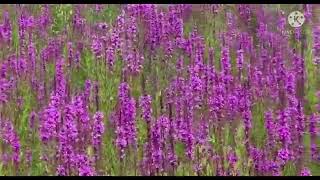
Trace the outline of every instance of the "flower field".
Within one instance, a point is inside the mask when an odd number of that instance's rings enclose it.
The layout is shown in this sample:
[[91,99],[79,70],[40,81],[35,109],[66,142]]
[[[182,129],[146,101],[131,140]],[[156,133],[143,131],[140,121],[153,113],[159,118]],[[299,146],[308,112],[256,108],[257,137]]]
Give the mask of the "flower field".
[[[113,4],[11,5],[1,4],[0,9],[0,175],[5,176],[312,176],[320,175],[320,5],[208,4],[167,4]],[[287,22],[292,11],[300,11],[305,18],[300,27],[293,27]]]

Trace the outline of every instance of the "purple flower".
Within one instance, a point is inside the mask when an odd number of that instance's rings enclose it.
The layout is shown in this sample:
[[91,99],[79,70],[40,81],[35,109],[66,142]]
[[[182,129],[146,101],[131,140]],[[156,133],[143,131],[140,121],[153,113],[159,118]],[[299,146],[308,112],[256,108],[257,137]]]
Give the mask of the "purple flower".
[[36,71],[36,50],[35,46],[33,42],[29,42],[31,43],[28,46],[28,52],[29,62],[31,63],[29,68],[30,74],[31,72],[33,77]]
[[278,135],[280,140],[284,146],[286,146],[292,143],[291,136],[290,128],[288,122],[289,118],[289,114],[287,108],[279,113],[278,120],[279,124],[278,125]]
[[32,151],[29,147],[26,151],[26,160],[28,164],[30,164],[32,160]]
[[268,142],[267,141],[268,145],[268,148],[273,149],[274,145],[275,146],[276,141],[275,137],[276,139],[276,124],[273,119],[272,114],[272,112],[271,111],[267,111],[265,114],[265,126],[267,130],[267,132],[268,138],[267,136]]
[[102,55],[103,43],[101,39],[98,39],[100,38],[94,35],[92,38],[92,40],[91,49],[96,58],[98,58],[98,59],[102,57]]
[[277,156],[278,160],[280,161],[281,165],[285,165],[290,159],[291,161],[292,155],[291,157],[291,152],[287,149],[285,148],[283,148],[279,150]]
[[81,53],[78,51],[76,51],[75,55],[75,59],[74,59],[77,67],[79,67],[81,57]]
[[304,15],[306,19],[306,21],[309,21],[310,23],[312,16],[312,9],[313,7],[312,6],[314,5],[310,4],[305,4],[304,7],[305,5],[305,10]]
[[77,165],[79,173],[79,176],[94,176],[95,174],[95,172],[88,157],[86,156],[88,155],[80,154],[78,155],[77,156]]
[[92,83],[91,82],[88,78],[85,82],[84,99],[85,98],[87,103],[90,103],[90,98],[92,86]]
[[27,24],[27,19],[26,15],[23,14],[25,13],[21,13],[20,17],[19,18],[18,24],[19,28],[19,41],[22,45],[23,44],[26,33],[24,32],[26,32]]
[[155,123],[152,128],[151,131],[151,161],[152,169],[154,173],[163,171],[165,167],[163,165],[164,160],[165,162],[164,151],[165,147],[169,134],[169,120],[166,116],[161,116]]
[[140,106],[142,110],[142,116],[145,121],[149,124],[151,123],[152,113],[151,100],[152,100],[150,95],[145,95],[140,97]]
[[243,49],[239,49],[238,51],[237,49],[237,67],[239,70],[240,72],[242,70],[244,61],[244,50]]
[[5,166],[9,163],[10,159],[10,158],[8,154],[4,152],[3,154],[2,152],[1,158],[2,164]]
[[319,54],[320,46],[320,26],[318,25],[313,27],[313,53],[314,57],[313,61],[315,65],[319,65],[320,63],[320,52]]
[[45,143],[49,141],[57,135],[56,132],[58,124],[60,121],[60,112],[58,108],[59,108],[60,102],[59,103],[60,99],[59,96],[52,94],[49,106],[42,112],[40,119],[40,134],[41,140]]
[[11,27],[9,12],[7,11],[3,11],[3,16],[4,20],[2,21],[5,22],[1,25],[0,26],[0,38],[2,35],[2,37],[6,42],[10,43],[12,40],[12,25]]
[[73,43],[72,42],[68,42],[67,45],[68,56],[69,66],[71,66],[71,64],[73,61],[74,56],[73,47]]
[[139,74],[139,73],[142,69],[143,66],[142,66],[144,59],[144,58],[138,51],[134,49],[133,52],[128,52],[131,53],[127,56],[128,60],[127,58],[127,64],[126,68],[130,73],[134,75]]
[[52,20],[51,19],[52,16],[50,14],[50,5],[42,5],[41,10],[41,15],[39,17],[38,23],[40,27],[41,31],[42,32],[46,32],[46,28],[50,25]]
[[231,69],[231,65],[229,52],[229,48],[225,47],[222,49],[221,60],[222,66],[222,70],[224,82],[226,85],[229,84],[232,80]]
[[16,167],[20,161],[20,140],[17,133],[15,131],[13,124],[9,121],[0,120],[0,136],[4,143],[8,145],[12,148],[13,157],[13,161],[15,164]]
[[247,109],[249,110],[244,111],[243,114],[244,123],[245,127],[247,130],[251,129],[252,125],[252,115],[251,110]]
[[104,116],[102,112],[96,112],[94,116],[93,117],[94,121],[93,122],[93,135],[92,133],[93,141],[93,146],[97,149],[98,149],[102,142],[101,142],[104,131],[105,130],[103,120]]
[[301,33],[302,29],[300,28],[295,28],[294,31],[294,36],[296,40],[300,40],[301,38]]
[[106,60],[108,64],[110,72],[111,71],[113,71],[113,67],[116,59],[116,51],[115,47],[111,46],[108,46],[107,50],[106,51]]
[[277,162],[271,161],[272,162],[268,162],[267,164],[267,168],[270,172],[271,170],[271,172],[273,176],[280,176],[281,174],[281,170],[279,164]]
[[0,81],[0,103],[5,103],[9,100],[8,97],[12,86],[11,82],[5,79],[6,78],[1,78]]
[[264,167],[262,162],[264,162],[264,154],[263,150],[253,147],[250,147],[250,156],[253,160],[253,164],[255,169],[259,174],[262,173],[263,173]]
[[104,5],[102,4],[95,4],[95,11],[98,13],[102,11],[104,7]]
[[309,169],[305,167],[301,170],[300,175],[301,176],[312,176],[312,175]]
[[58,176],[66,176],[67,175],[66,172],[65,168],[61,165],[58,165],[57,170],[57,172],[56,172]]
[[119,150],[121,152],[120,156],[122,159],[125,155],[123,150],[128,147],[126,146],[132,145],[135,149],[137,144],[137,140],[136,119],[135,120],[136,112],[136,103],[134,99],[135,98],[130,97],[130,89],[128,84],[124,82],[119,85],[118,95],[119,101],[120,108],[119,106],[116,122],[115,121],[116,127],[116,143]]
[[288,95],[292,95],[291,96],[295,95],[295,79],[296,81],[294,74],[292,73],[290,73],[287,75],[286,88]]
[[64,102],[64,99],[66,95],[66,80],[64,74],[64,61],[63,59],[59,59],[57,63],[56,62],[56,67],[55,72],[56,70],[55,79],[55,92],[59,97],[61,102]]
[[235,152],[234,151],[230,151],[228,154],[228,160],[231,166],[234,167],[238,160],[238,159]]
[[79,6],[73,6],[75,7],[74,9],[74,13],[75,11],[73,18],[73,28],[76,32],[80,33],[84,33],[84,31],[86,20],[84,17],[83,19],[80,13],[82,11],[81,6],[82,5],[77,5]]
[[32,131],[34,127],[35,121],[35,119],[37,115],[33,110],[30,114],[29,121],[29,127],[31,130]]
[[317,160],[317,147],[316,142],[317,136],[316,127],[318,116],[313,113],[312,115],[311,113],[310,119],[309,130],[311,138],[311,158],[315,160]]

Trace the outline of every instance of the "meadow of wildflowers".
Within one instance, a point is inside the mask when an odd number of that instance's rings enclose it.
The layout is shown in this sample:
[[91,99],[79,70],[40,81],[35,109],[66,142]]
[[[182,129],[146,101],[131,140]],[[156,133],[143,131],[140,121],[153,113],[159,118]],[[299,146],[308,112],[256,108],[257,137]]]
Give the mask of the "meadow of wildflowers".
[[[320,5],[301,5],[191,4],[159,5],[155,4],[53,5],[4,5],[0,6],[0,176],[37,176],[41,175],[78,176],[266,176],[301,176],[320,175],[320,128]],[[292,28],[287,21],[289,13],[296,10],[302,12],[306,19],[302,27]]]

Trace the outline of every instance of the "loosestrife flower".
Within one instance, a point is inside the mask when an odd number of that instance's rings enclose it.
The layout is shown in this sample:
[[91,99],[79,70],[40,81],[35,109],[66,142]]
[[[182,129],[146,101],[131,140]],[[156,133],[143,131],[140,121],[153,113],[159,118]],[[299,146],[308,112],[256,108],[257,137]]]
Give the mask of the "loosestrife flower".
[[123,159],[125,155],[124,150],[130,145],[132,145],[135,149],[137,141],[137,136],[136,138],[137,133],[135,121],[136,111],[136,107],[134,98],[130,97],[130,89],[128,84],[124,82],[119,85],[118,96],[120,105],[117,117],[118,118],[116,122],[116,132],[117,136],[116,141],[117,147],[118,147],[121,154],[120,153],[120,158]]
[[12,125],[11,121],[6,120],[0,120],[0,127],[1,125],[0,134],[1,138],[4,142],[4,143],[8,145],[12,148],[13,158],[14,159],[12,159],[16,167],[19,164],[20,160],[20,151],[21,147],[20,143],[20,139],[15,131],[13,124]]
[[317,150],[316,137],[317,139],[316,127],[317,119],[319,119],[317,115],[313,114],[310,117],[309,132],[310,132],[311,140],[311,157],[312,159],[317,160]]
[[313,27],[313,51],[314,57],[313,61],[315,65],[319,65],[320,63],[320,56],[319,52],[320,48],[320,26],[317,26]]
[[98,151],[100,144],[101,146],[102,140],[102,136],[105,130],[103,120],[104,116],[102,112],[96,112],[94,116],[93,117],[94,121],[93,122],[93,131],[92,135],[93,141],[92,139],[93,145]]
[[300,176],[312,176],[310,170],[308,168],[304,167],[300,173]]
[[148,123],[146,124],[150,124],[151,122],[152,111],[151,104],[151,100],[152,100],[150,95],[145,95],[140,97],[140,106],[142,109],[142,115],[143,119]]

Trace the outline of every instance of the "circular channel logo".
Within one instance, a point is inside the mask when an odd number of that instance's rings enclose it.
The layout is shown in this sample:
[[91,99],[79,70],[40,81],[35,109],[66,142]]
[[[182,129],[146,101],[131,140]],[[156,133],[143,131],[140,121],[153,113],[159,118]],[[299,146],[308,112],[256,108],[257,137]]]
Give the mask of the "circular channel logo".
[[297,28],[301,26],[302,26],[305,21],[305,19],[304,14],[299,11],[294,11],[290,13],[288,17],[288,21],[290,25],[291,26],[295,28]]

